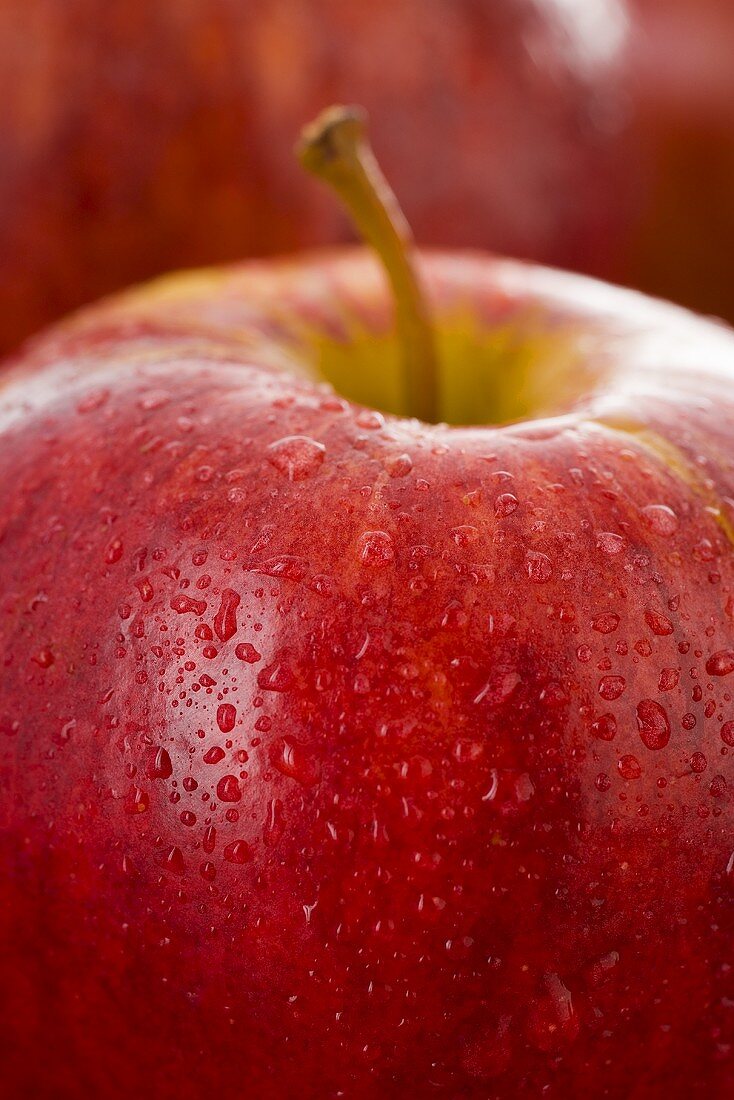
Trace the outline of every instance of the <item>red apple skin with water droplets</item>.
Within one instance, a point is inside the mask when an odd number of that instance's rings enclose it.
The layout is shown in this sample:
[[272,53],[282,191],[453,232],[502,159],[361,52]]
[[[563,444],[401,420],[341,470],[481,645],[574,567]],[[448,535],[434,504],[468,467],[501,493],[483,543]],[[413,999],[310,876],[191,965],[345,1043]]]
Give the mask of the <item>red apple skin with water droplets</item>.
[[[256,265],[154,285],[88,312],[41,337],[3,375],[0,412],[0,563],[3,676],[0,680],[0,1040],[6,1097],[223,1097],[316,1098],[571,1096],[728,1096],[734,1086],[731,953],[734,676],[724,655],[734,650],[732,527],[734,488],[734,334],[669,307],[569,276],[483,258],[431,255],[421,261],[439,333],[458,312],[533,348],[559,339],[585,376],[575,409],[499,429],[434,426],[365,411],[306,378],[310,333],[388,332],[391,311],[377,267],[359,251],[268,266]],[[274,443],[309,438],[320,458],[302,478],[271,463]],[[263,567],[274,560],[300,563],[297,570]],[[111,538],[125,549],[111,562]]]

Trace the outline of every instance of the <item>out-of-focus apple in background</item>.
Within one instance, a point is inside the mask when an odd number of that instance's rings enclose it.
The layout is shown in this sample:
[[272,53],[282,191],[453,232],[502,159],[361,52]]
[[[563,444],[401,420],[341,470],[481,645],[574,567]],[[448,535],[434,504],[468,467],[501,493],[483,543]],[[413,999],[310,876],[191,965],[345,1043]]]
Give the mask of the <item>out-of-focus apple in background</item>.
[[129,0],[122,6],[95,0],[4,0],[0,16],[0,352],[51,319],[99,295],[162,271],[335,242],[352,236],[345,220],[315,185],[301,178],[288,149],[301,124],[329,101],[356,101],[368,107],[377,151],[423,244],[482,247],[610,278],[734,320],[734,5],[727,0],[297,0]]
[[624,280],[651,292],[680,301],[693,308],[734,320],[734,3],[730,0],[631,0],[634,18],[627,41],[630,97],[636,160],[645,162],[645,172],[626,262],[620,273]]
[[620,72],[628,27],[620,0],[250,0],[125,0],[5,0],[0,9],[0,348],[7,348],[55,316],[115,288],[165,270],[327,243],[352,236],[345,220],[316,184],[303,180],[289,148],[303,122],[330,101],[360,101],[371,113],[375,147],[420,240],[426,244],[468,245],[605,274],[629,217],[630,159],[620,155],[626,97]]

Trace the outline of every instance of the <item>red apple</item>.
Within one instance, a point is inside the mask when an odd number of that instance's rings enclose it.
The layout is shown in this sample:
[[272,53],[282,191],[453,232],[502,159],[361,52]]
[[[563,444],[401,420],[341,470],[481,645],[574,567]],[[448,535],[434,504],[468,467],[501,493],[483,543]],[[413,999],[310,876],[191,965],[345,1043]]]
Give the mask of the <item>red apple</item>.
[[[428,243],[485,246],[551,263],[601,271],[621,229],[629,167],[614,151],[623,122],[616,69],[625,33],[618,0],[587,0],[577,7],[564,0],[266,0],[125,0],[5,0],[0,9],[0,139],[4,151],[0,187],[0,347],[6,348],[72,307],[157,272],[344,239],[347,223],[317,191],[304,186],[287,152],[303,121],[332,99],[360,100],[371,112],[376,145],[420,238]],[[436,133],[450,156],[436,160]]]
[[727,1097],[734,1087],[733,855],[734,641],[734,334],[683,312],[582,278],[479,256],[428,254],[421,260],[442,359],[442,426],[418,422],[402,404],[389,300],[374,261],[357,251],[173,277],[90,310],[36,340],[5,375],[0,396],[0,572],[3,672],[0,682],[0,1047],[5,1098],[294,1098],[491,1097]]
[[734,5],[728,0],[631,0],[638,21],[629,37],[630,88],[637,153],[647,160],[647,173],[638,221],[633,228],[630,258],[623,277],[646,290],[676,299],[692,307],[734,320],[734,79]]

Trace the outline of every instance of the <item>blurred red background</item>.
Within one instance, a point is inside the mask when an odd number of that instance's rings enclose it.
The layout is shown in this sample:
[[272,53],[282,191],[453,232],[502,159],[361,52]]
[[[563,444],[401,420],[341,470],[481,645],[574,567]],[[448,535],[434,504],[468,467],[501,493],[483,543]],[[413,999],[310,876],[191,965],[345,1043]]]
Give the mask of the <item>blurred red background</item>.
[[332,200],[300,173],[291,149],[301,124],[331,101],[357,101],[369,108],[374,145],[422,244],[482,246],[627,282],[733,318],[734,294],[730,272],[734,225],[734,9],[726,0],[636,0],[630,10],[622,0],[207,0],[131,0],[115,6],[103,0],[5,0],[0,9],[0,347],[7,349],[49,320],[99,295],[162,271],[348,239],[351,231]]
[[633,0],[627,47],[627,63],[634,148],[644,173],[639,184],[639,201],[630,228],[630,238],[620,274],[625,282],[734,322],[734,3],[730,0]]

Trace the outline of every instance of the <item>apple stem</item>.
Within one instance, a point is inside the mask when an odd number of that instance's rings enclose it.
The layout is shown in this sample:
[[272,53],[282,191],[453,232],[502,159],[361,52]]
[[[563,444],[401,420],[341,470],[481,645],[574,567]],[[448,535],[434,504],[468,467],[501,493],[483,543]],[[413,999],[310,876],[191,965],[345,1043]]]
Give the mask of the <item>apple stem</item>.
[[333,106],[325,111],[303,130],[297,153],[304,168],[331,186],[345,204],[361,236],[376,252],[381,260],[391,284],[395,300],[396,322],[403,360],[407,404],[410,413],[425,421],[434,422],[438,419],[437,358],[434,336],[424,291],[416,268],[412,233],[398,202],[380,168],[366,135],[366,112],[358,107]]

